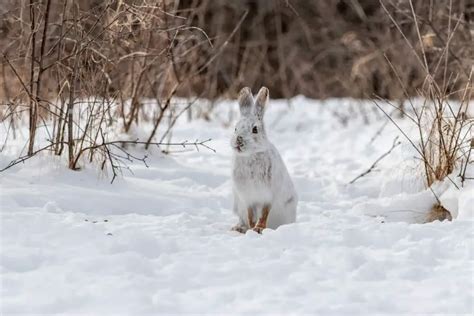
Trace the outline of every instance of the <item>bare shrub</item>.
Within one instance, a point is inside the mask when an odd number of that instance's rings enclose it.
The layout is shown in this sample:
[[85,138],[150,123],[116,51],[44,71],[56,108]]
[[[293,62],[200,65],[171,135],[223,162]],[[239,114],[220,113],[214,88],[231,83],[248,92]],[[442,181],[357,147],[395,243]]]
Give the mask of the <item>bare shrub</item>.
[[[281,1],[235,1],[215,0],[200,1],[186,0],[179,2],[178,13],[193,20],[193,25],[201,27],[217,43],[223,41],[245,9],[249,11],[247,19],[229,44],[229,49],[204,73],[206,80],[191,82],[193,91],[199,91],[210,98],[224,94],[235,94],[243,84],[258,87],[262,85],[268,86],[276,97],[289,97],[300,94],[316,98],[340,97],[370,98],[375,94],[391,100],[400,100],[401,105],[406,97],[397,82],[401,79],[409,96],[418,96],[417,90],[422,88],[426,74],[424,64],[420,64],[412,55],[412,49],[420,56],[424,49],[427,64],[431,68],[435,67],[449,38],[449,57],[447,65],[443,62],[432,75],[439,81],[444,71],[468,63],[472,57],[470,50],[472,40],[470,20],[474,20],[474,8],[466,1],[451,0],[429,1],[416,1],[412,3],[418,19],[416,26],[413,22],[409,0],[386,0],[382,2],[370,0],[309,1],[303,0]],[[449,88],[453,91],[465,85],[469,72],[463,70],[455,84]],[[387,56],[396,67],[401,77],[397,78],[386,61]],[[452,38],[447,37],[446,30],[451,19],[451,29],[458,24]],[[419,43],[417,26],[424,42],[423,47]],[[390,16],[397,21],[402,33],[392,23]],[[412,45],[406,46],[406,38]],[[203,50],[205,56],[209,51]]]
[[[84,0],[78,2],[81,13],[78,17],[87,31],[94,25],[91,35],[96,34],[101,45],[95,47],[94,57],[99,57],[98,51],[108,58],[113,54],[122,57],[118,65],[105,67],[104,71],[109,75],[111,91],[121,90],[120,96],[125,100],[141,94],[153,98],[157,92],[166,97],[177,82],[182,82],[175,93],[180,96],[201,96],[212,99],[224,95],[235,95],[243,84],[256,87],[268,86],[276,97],[290,97],[300,93],[313,98],[342,97],[368,98],[375,94],[393,100],[399,100],[402,106],[406,97],[397,84],[401,79],[409,96],[417,96],[425,77],[425,63],[409,57],[413,49],[420,57],[424,51],[427,66],[439,69],[431,74],[439,81],[447,70],[468,64],[472,59],[471,48],[474,18],[474,7],[470,1],[459,0],[415,1],[412,5],[417,17],[417,24],[412,23],[413,17],[409,0],[360,0],[314,1],[299,0],[285,1],[170,0],[157,2],[149,1],[102,1]],[[22,0],[20,7],[16,1],[2,0],[5,4],[1,24],[0,43],[13,49],[29,35],[28,1]],[[63,1],[51,0],[51,35],[66,32],[70,35],[70,30],[56,19],[61,16]],[[469,71],[464,69],[450,90],[454,91],[465,85]],[[448,39],[450,59],[437,65]],[[396,77],[386,61],[387,56],[398,70],[400,79]],[[450,29],[457,28],[450,39],[445,32],[451,22]],[[128,113],[127,126],[136,113],[135,109]],[[33,0],[35,6],[44,6],[45,0]],[[245,12],[248,12],[244,22],[235,30]],[[45,17],[39,13],[35,22],[40,23]],[[99,12],[104,16],[97,22],[93,21]],[[71,0],[65,13],[70,16]],[[42,32],[39,28],[36,33],[39,41]],[[398,29],[392,22],[390,15],[398,24]],[[215,54],[224,45],[225,50]],[[206,64],[212,57],[213,63]],[[47,71],[43,77],[50,77]]]
[[[449,180],[455,188],[460,188],[451,174],[458,169],[462,185],[466,179],[465,175],[468,165],[472,163],[471,157],[472,143],[472,130],[474,126],[474,118],[469,117],[468,110],[471,103],[473,70],[470,63],[466,63],[458,57],[451,46],[452,40],[459,31],[460,19],[454,19],[450,13],[447,17],[447,27],[444,32],[435,29],[438,37],[446,39],[443,46],[436,55],[437,59],[428,62],[434,55],[429,53],[430,41],[426,42],[426,38],[422,36],[422,30],[419,25],[420,18],[410,0],[407,16],[411,17],[410,22],[414,25],[418,38],[420,53],[408,39],[403,30],[400,23],[386,8],[382,2],[385,11],[405,39],[420,67],[424,70],[425,76],[422,86],[417,91],[423,102],[421,106],[417,106],[408,98],[409,94],[398,69],[387,56],[388,63],[399,82],[399,86],[408,99],[410,106],[410,111],[405,112],[407,118],[415,124],[418,132],[418,140],[412,140],[380,105],[376,104],[399,129],[408,140],[419,155],[424,169],[426,187],[431,188],[436,181]],[[427,221],[451,219],[451,215],[446,215],[447,210],[439,203],[439,199],[436,196],[438,203],[433,207],[428,215]],[[453,88],[459,86],[459,79],[465,77],[463,84],[459,89]],[[448,9],[451,13],[454,3],[450,2]],[[429,12],[433,12],[435,7],[431,6]],[[453,96],[456,96],[457,102],[453,102]],[[439,66],[444,63],[444,67]]]
[[[185,76],[179,77],[174,68],[185,60],[191,64],[195,72],[204,65],[190,63],[189,59],[200,45],[212,45],[206,34],[199,28],[189,26],[187,20],[169,13],[166,1],[151,5],[147,0],[135,1],[122,1],[86,2],[43,0],[30,0],[11,4],[11,10],[5,13],[9,20],[8,36],[16,39],[6,45],[2,52],[3,78],[10,77],[16,84],[13,91],[6,78],[3,82],[4,90],[3,123],[10,119],[10,126],[27,111],[29,124],[29,137],[27,154],[12,162],[11,166],[42,151],[50,151],[60,156],[66,151],[69,169],[80,169],[80,162],[99,162],[103,169],[107,166],[111,167],[114,179],[118,169],[131,159],[139,159],[125,150],[124,145],[163,145],[163,138],[159,141],[155,140],[157,127],[165,122],[164,117],[171,117],[166,123],[175,120],[176,113],[182,114],[171,100],[180,85],[189,79]],[[155,128],[147,140],[116,140],[117,133],[128,133],[132,126],[140,123],[140,119],[152,120]],[[36,145],[39,122],[48,136],[47,145],[40,148]],[[153,97],[157,107],[151,111],[143,111],[143,96]],[[184,146],[190,145],[207,147],[203,141],[192,143],[182,142],[166,144]]]

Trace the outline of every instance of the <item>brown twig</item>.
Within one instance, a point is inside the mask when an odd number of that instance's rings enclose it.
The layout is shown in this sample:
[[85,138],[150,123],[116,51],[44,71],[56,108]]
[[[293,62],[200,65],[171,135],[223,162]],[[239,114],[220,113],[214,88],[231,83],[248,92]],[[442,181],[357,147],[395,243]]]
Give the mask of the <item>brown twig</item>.
[[374,161],[372,165],[365,171],[350,181],[349,184],[353,184],[355,182],[359,179],[363,177],[373,171],[379,162],[391,153],[397,146],[401,144],[400,140],[399,142],[398,139],[398,135],[393,141],[391,148]]

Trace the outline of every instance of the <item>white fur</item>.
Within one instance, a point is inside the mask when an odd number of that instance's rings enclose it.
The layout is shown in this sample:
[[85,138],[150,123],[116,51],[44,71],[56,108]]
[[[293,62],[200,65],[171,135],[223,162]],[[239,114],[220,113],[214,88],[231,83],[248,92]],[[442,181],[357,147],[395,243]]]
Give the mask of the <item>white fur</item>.
[[[274,229],[281,225],[295,222],[298,198],[293,184],[286,167],[277,149],[267,138],[263,122],[264,109],[268,103],[268,89],[262,86],[255,101],[249,88],[245,88],[240,92],[239,101],[241,117],[237,124],[231,141],[231,145],[234,151],[232,176],[233,182],[234,204],[233,211],[239,218],[238,228],[242,230],[249,229],[247,208],[252,207],[254,215],[254,222],[258,222],[264,205],[271,205],[266,227]],[[253,133],[255,126],[258,133]]]

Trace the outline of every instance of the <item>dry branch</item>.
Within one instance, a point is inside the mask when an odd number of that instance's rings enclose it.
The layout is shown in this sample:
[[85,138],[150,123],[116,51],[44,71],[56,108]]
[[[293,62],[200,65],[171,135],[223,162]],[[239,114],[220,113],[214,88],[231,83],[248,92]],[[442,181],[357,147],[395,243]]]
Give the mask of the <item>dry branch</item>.
[[401,144],[400,140],[399,142],[398,139],[398,135],[393,141],[391,148],[374,161],[372,165],[365,171],[359,175],[349,182],[349,184],[353,184],[355,182],[359,179],[363,177],[371,172],[376,168],[377,164],[391,153],[397,146]]

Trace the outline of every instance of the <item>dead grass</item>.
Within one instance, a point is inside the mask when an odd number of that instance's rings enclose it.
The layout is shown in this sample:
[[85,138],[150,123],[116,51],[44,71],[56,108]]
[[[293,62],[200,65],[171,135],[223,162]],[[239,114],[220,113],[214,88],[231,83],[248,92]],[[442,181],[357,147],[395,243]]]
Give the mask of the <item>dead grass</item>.
[[[408,136],[384,109],[377,105],[399,129],[417,152],[424,172],[426,186],[435,194],[432,185],[439,181],[448,181],[458,190],[465,182],[467,169],[472,163],[471,157],[472,145],[472,133],[474,125],[474,118],[469,117],[469,108],[473,91],[472,83],[473,69],[470,62],[466,63],[461,62],[452,52],[451,41],[459,30],[460,20],[448,14],[447,28],[441,33],[437,33],[438,37],[446,39],[438,57],[433,63],[428,62],[432,57],[429,52],[432,47],[433,33],[428,38],[424,36],[420,26],[420,17],[413,7],[413,1],[409,0],[410,9],[406,14],[415,28],[419,43],[412,43],[405,34],[400,23],[389,11],[385,10],[395,26],[406,40],[407,46],[411,48],[411,53],[424,71],[425,75],[423,83],[418,91],[418,95],[423,100],[423,104],[418,107],[409,99],[409,92],[402,79],[399,70],[387,56],[387,61],[398,80],[399,87],[407,97],[410,106],[408,110],[398,109],[415,125],[418,132],[417,138],[413,139]],[[429,212],[426,221],[452,219],[451,212],[441,205],[436,195],[437,202]],[[459,84],[459,78],[466,76],[462,86],[458,89],[452,88]],[[447,12],[452,13],[453,5],[451,1]],[[419,50],[413,46],[419,44]],[[449,61],[456,60],[454,64]]]
[[452,220],[452,216],[450,212],[440,204],[435,204],[429,212],[425,220],[425,223],[427,223],[435,221],[442,221],[446,220],[450,221]]
[[[199,71],[204,71],[211,62],[210,58],[191,64],[186,74],[178,74],[175,68],[185,60],[193,60],[199,46],[213,45],[203,30],[196,27],[190,27],[187,20],[168,11],[169,0],[153,4],[146,0],[130,1],[100,1],[92,3],[87,1],[24,0],[10,3],[9,10],[2,13],[9,43],[3,38],[1,75],[3,86],[2,123],[6,124],[7,139],[14,134],[17,121],[27,118],[29,128],[27,152],[11,163],[6,169],[39,153],[46,151],[58,156],[67,155],[69,169],[78,170],[86,163],[96,163],[104,170],[109,169],[115,177],[130,160],[137,159],[146,163],[144,158],[134,156],[124,147],[133,145],[180,146],[207,147],[206,141],[186,142],[173,142],[165,140],[177,115],[181,115],[170,100],[178,90]],[[146,140],[113,139],[114,132],[122,128],[127,134],[133,126],[138,126],[145,115],[156,127]],[[152,114],[144,113],[142,101],[144,96],[152,97],[157,105]],[[37,132],[41,127],[48,136],[47,145],[37,143]],[[162,124],[168,124],[168,128],[163,135],[156,135],[156,129]]]

